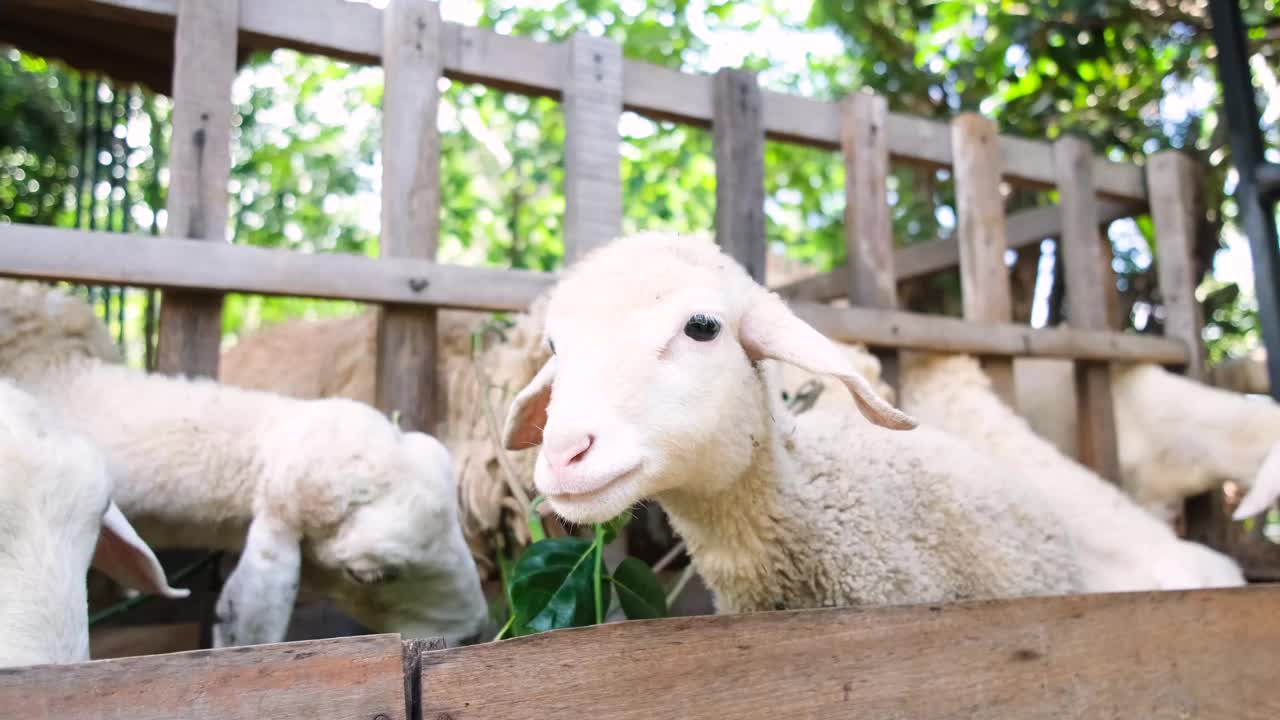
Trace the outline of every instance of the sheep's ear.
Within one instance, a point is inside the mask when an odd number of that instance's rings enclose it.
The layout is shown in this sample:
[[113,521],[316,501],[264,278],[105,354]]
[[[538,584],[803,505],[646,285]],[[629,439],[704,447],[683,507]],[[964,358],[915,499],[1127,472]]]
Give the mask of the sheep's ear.
[[759,292],[742,319],[739,330],[739,340],[752,360],[768,358],[791,364],[813,373],[827,374],[838,378],[852,394],[860,411],[870,422],[889,429],[908,430],[917,426],[916,420],[882,399],[867,380],[857,372],[848,360],[831,341],[794,314],[775,293]]
[[1233,520],[1243,520],[1265,511],[1280,497],[1280,443],[1276,443],[1271,449],[1261,464],[1251,487],[1233,513]]
[[187,589],[177,589],[168,585],[164,570],[152,550],[141,538],[114,502],[110,502],[102,520],[101,527],[91,565],[120,585],[146,593],[171,598],[186,598],[191,592]]
[[556,356],[552,355],[535,376],[515,397],[507,413],[503,435],[503,444],[506,450],[520,450],[542,444],[543,429],[547,422],[547,409],[551,396],[552,384],[555,376]]
[[300,534],[283,521],[270,515],[258,514],[250,524],[245,544],[235,568],[225,583],[215,607],[215,623],[212,628],[213,646],[220,647],[281,642],[285,637],[298,588],[301,567]]

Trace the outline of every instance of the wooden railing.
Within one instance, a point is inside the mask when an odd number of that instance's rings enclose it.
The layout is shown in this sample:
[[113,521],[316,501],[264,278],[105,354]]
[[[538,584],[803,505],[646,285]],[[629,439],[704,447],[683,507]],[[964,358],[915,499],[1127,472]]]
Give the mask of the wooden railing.
[[1219,718],[1271,720],[1280,712],[1274,648],[1280,644],[1280,586],[1182,592],[1108,594],[896,607],[808,610],[636,621],[567,630],[460,648],[384,634],[0,670],[0,715],[28,720],[83,718],[143,720],[185,718],[228,720],[351,718],[363,720],[498,720],[545,717],[739,719],[788,717],[1024,720],[1074,718]]
[[[0,225],[0,275],[163,288],[158,370],[217,376],[222,294],[230,291],[357,300],[381,304],[376,403],[411,428],[438,431],[442,410],[435,388],[435,308],[521,309],[554,275],[435,264],[440,205],[437,79],[442,76],[562,100],[566,123],[564,248],[568,261],[617,234],[623,224],[617,121],[623,111],[712,128],[717,177],[716,237],[756,278],[764,277],[764,145],[767,138],[840,151],[845,161],[847,267],[782,289],[805,318],[835,339],[866,342],[881,356],[891,381],[899,347],[979,354],[1001,393],[1012,399],[1011,356],[1047,356],[1077,359],[1081,459],[1109,480],[1119,479],[1107,361],[1149,361],[1183,367],[1194,377],[1204,372],[1191,254],[1200,203],[1196,172],[1189,157],[1172,151],[1150,156],[1145,167],[1098,158],[1080,138],[1064,137],[1052,143],[998,135],[993,122],[970,112],[948,123],[889,112],[884,98],[858,92],[834,103],[760,89],[753,74],[734,68],[703,76],[624,59],[616,42],[579,33],[565,43],[543,43],[441,21],[438,5],[427,0],[393,0],[385,11],[340,0],[11,0],[0,11],[0,22],[51,16],[96,24],[102,33],[129,26],[173,33],[173,112],[167,238]],[[237,55],[247,49],[287,47],[384,67],[382,258],[306,254],[225,244],[232,78]],[[1154,219],[1166,331],[1163,339],[1125,334],[1110,326],[1116,289],[1101,229],[1109,220],[1149,210]],[[885,181],[892,163],[951,168],[956,185],[958,225],[955,238],[894,250]],[[1013,324],[1005,252],[1050,236],[1059,238],[1069,295],[1070,326],[1039,330]],[[961,269],[964,321],[897,310],[897,281],[955,265]],[[1058,189],[1062,206],[1031,209],[1005,217],[999,183]],[[48,22],[29,36],[53,48]],[[841,310],[819,303],[844,296],[856,307]]]

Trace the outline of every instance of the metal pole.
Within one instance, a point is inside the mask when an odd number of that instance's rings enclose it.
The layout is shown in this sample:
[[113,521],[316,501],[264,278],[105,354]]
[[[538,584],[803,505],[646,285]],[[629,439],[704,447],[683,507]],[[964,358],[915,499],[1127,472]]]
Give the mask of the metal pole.
[[1259,115],[1249,67],[1245,32],[1238,0],[1209,0],[1209,8],[1213,23],[1213,38],[1218,51],[1217,65],[1223,90],[1223,102],[1233,163],[1239,178],[1235,193],[1241,225],[1249,241],[1253,261],[1260,327],[1266,352],[1272,398],[1280,399],[1280,308],[1277,295],[1280,290],[1280,256],[1275,219],[1274,195],[1264,198],[1258,175],[1261,170],[1265,179],[1274,168],[1265,162]]

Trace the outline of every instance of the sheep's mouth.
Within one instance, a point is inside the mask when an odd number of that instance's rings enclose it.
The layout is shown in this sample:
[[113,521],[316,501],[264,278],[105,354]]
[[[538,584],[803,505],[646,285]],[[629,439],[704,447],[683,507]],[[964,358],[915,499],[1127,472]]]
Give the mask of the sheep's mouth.
[[598,499],[618,486],[625,480],[635,475],[641,467],[641,463],[637,463],[631,467],[604,480],[593,483],[589,489],[573,490],[557,493],[545,493],[549,500],[560,502],[588,503]]

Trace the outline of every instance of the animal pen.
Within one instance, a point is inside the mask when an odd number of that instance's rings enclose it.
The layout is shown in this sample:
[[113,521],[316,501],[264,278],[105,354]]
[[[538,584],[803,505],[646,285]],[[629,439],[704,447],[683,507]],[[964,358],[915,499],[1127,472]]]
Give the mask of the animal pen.
[[[847,267],[778,288],[800,316],[830,337],[873,347],[891,380],[898,348],[976,353],[1004,398],[1013,398],[1013,357],[1050,357],[1074,361],[1081,460],[1108,480],[1119,476],[1108,362],[1150,360],[1202,378],[1206,370],[1190,254],[1201,201],[1194,162],[1176,150],[1153,154],[1142,166],[1095,158],[1086,140],[1069,136],[1050,142],[999,136],[992,121],[971,113],[945,123],[890,112],[884,98],[859,92],[832,103],[763,90],[752,73],[732,68],[704,77],[625,59],[617,42],[581,34],[562,44],[542,43],[442,21],[435,2],[392,0],[385,11],[337,0],[11,0],[0,14],[15,45],[105,69],[172,64],[173,119],[167,237],[0,224],[0,276],[154,288],[162,290],[157,371],[217,377],[223,293],[234,292],[349,300],[381,305],[377,337],[377,404],[408,428],[432,430],[443,416],[435,371],[436,308],[519,311],[555,280],[554,274],[435,264],[441,202],[436,116],[440,76],[561,100],[566,121],[564,251],[566,263],[622,231],[618,119],[623,110],[712,129],[716,172],[715,238],[759,281],[765,281],[764,142],[768,138],[842,152],[845,167]],[[206,717],[497,718],[589,713],[601,717],[772,717],[784,711],[807,717],[1276,717],[1275,648],[1280,647],[1280,586],[1226,590],[1108,594],[911,607],[809,610],[627,622],[457,648],[391,635],[361,636],[0,670],[0,708],[23,717]],[[230,158],[230,91],[239,51],[284,46],[385,68],[381,258],[301,253],[223,243]],[[1149,211],[1155,224],[1166,336],[1127,335],[1111,327],[1115,294],[1105,224]],[[890,162],[953,170],[958,218],[956,237],[894,250],[886,185]],[[1037,329],[1013,323],[1006,251],[1035,245],[1047,237],[1060,237],[1071,326]],[[1257,537],[1235,534],[1216,495],[1192,504],[1189,534],[1236,556],[1252,580],[1280,580],[1280,552]],[[897,310],[898,282],[959,265],[964,319]],[[1005,215],[1001,182],[1058,190],[1061,203]],[[94,34],[135,38],[138,55],[97,55],[80,28],[92,24]]]

